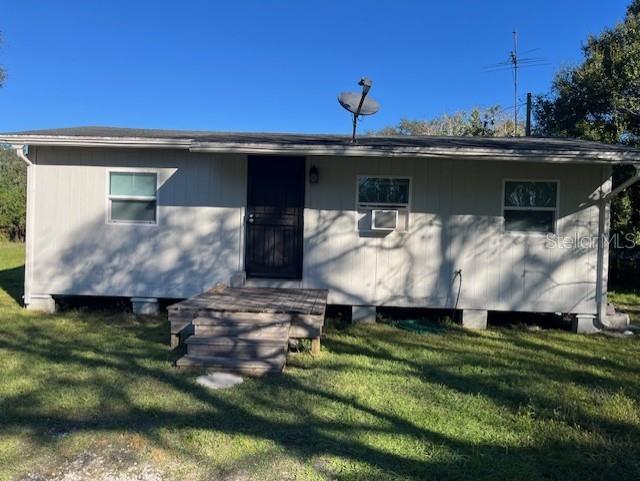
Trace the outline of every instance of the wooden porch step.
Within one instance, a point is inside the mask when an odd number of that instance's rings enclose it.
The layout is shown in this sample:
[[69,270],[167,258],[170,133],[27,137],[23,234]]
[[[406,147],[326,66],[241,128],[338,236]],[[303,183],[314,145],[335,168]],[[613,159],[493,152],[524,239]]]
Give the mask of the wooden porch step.
[[281,322],[291,322],[293,314],[285,313],[266,313],[248,312],[226,311],[220,311],[205,309],[198,311],[197,315],[193,321],[194,323],[207,324],[215,324],[244,323],[249,322],[255,324],[269,324]]
[[265,323],[257,323],[259,324],[245,322],[241,323],[229,323],[219,324],[217,323],[199,322],[199,318],[194,320],[195,336],[205,336],[232,337],[240,339],[283,339],[288,338],[290,324],[287,322],[278,322],[269,324]]
[[319,289],[261,288],[254,287],[230,288],[224,285],[215,288],[169,307],[169,319],[171,323],[172,346],[178,347],[180,339],[185,339],[186,334],[194,334],[186,339],[187,355],[178,360],[176,364],[181,367],[206,367],[252,375],[259,375],[283,370],[287,357],[289,337],[308,337],[313,339],[312,351],[318,354],[328,291]]
[[214,336],[196,336],[189,337],[186,341],[189,356],[232,356],[238,359],[270,358],[282,355],[286,355],[288,348],[288,340],[286,337],[282,338],[244,339],[236,337]]
[[257,359],[239,359],[231,357],[217,356],[197,356],[188,354],[177,360],[176,365],[179,367],[207,367],[229,372],[233,372],[253,376],[258,376],[266,374],[282,372],[286,361],[286,355],[283,354],[269,358]]

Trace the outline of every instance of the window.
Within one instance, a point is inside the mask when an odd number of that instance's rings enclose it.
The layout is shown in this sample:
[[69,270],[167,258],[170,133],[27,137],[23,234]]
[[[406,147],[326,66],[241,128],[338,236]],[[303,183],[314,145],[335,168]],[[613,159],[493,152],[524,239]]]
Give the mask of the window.
[[376,177],[360,176],[358,179],[358,203],[362,206],[390,206],[407,207],[409,204],[409,195],[410,179],[398,177]]
[[509,180],[504,183],[503,211],[505,231],[522,232],[554,233],[557,214],[558,181],[545,181]]
[[409,177],[384,176],[357,176],[357,215],[356,229],[362,233],[378,233],[395,231],[400,232],[407,232],[409,228],[409,211],[411,194]]
[[111,171],[109,175],[109,222],[120,223],[157,223],[157,173],[127,171],[117,172]]

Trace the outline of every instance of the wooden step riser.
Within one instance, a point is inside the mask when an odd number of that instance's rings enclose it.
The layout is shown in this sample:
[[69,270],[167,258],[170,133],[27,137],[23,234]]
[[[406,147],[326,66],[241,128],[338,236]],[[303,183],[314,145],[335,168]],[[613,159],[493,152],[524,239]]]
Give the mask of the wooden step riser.
[[192,317],[193,324],[212,325],[241,323],[260,324],[265,323],[269,324],[274,323],[290,323],[292,330],[295,330],[295,337],[317,337],[322,329],[324,321],[324,315],[307,315],[272,313],[253,313],[231,312],[200,311],[197,316]]
[[287,340],[286,337],[271,339],[258,339],[254,340],[240,339],[236,337],[212,336],[193,336],[187,339],[186,344],[213,345],[233,347],[233,346],[250,347],[258,345],[265,346],[280,347],[286,344]]
[[193,324],[203,324],[210,325],[236,323],[266,324],[279,323],[287,323],[291,322],[293,315],[285,313],[263,313],[241,312],[215,311],[204,311],[200,310],[193,320]]
[[255,361],[253,360],[246,360],[205,357],[199,357],[188,355],[179,359],[176,364],[178,367],[191,368],[212,368],[220,371],[231,372],[252,376],[259,376],[267,374],[283,372],[286,359],[285,355],[275,359]]
[[210,345],[204,344],[192,344],[187,346],[187,351],[189,355],[198,356],[225,356],[241,359],[267,359],[276,357],[286,355],[287,350],[285,346],[272,346],[268,345],[264,346],[259,345],[247,346]]
[[204,368],[214,370],[218,372],[226,372],[251,377],[259,377],[274,374],[279,374],[284,370],[284,366],[276,368],[267,369],[259,368],[243,368],[245,367],[229,368],[224,366],[213,364],[204,363],[200,364],[176,364],[177,367],[189,369],[191,368],[202,369]]
[[287,338],[265,339],[257,339],[251,340],[234,337],[212,336],[192,336],[186,340],[186,345],[206,345],[224,347],[230,349],[234,348],[245,349],[249,349],[258,347],[267,348],[282,348],[287,345]]
[[218,326],[225,327],[230,327],[239,326],[245,329],[251,328],[252,329],[259,330],[265,328],[272,328],[276,327],[285,328],[289,328],[290,324],[289,322],[280,321],[256,323],[248,321],[241,322],[237,321],[226,321],[206,322],[202,322],[201,318],[197,318],[192,324],[196,327],[214,327]]
[[195,325],[195,336],[213,336],[236,337],[242,339],[286,339],[288,336],[288,326],[267,326],[259,327],[248,325],[225,325],[217,326]]

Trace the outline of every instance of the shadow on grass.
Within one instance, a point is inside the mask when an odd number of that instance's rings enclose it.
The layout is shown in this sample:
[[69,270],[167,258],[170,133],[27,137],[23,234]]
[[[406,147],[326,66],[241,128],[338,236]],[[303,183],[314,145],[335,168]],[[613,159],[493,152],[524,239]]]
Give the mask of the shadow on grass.
[[0,271],[0,289],[4,290],[18,305],[23,305],[24,282],[25,266],[22,265],[17,267],[3,270]]
[[[635,446],[640,440],[637,426],[615,421],[581,406],[563,406],[556,392],[535,390],[528,382],[569,383],[583,387],[629,392],[636,400],[639,394],[637,384],[629,387],[627,378],[606,377],[589,371],[593,359],[587,354],[577,359],[558,348],[542,357],[538,342],[519,342],[515,334],[500,341],[454,329],[443,336],[417,336],[378,326],[330,336],[325,345],[328,353],[309,369],[299,370],[295,359],[288,374],[250,381],[236,390],[212,392],[194,383],[192,374],[170,368],[170,354],[164,342],[168,331],[167,321],[130,322],[124,317],[107,320],[113,330],[105,330],[103,318],[76,319],[84,328],[75,335],[58,336],[46,318],[10,335],[0,325],[0,350],[49,367],[47,383],[34,383],[30,388],[0,399],[0,426],[7,430],[28,429],[46,446],[51,432],[116,432],[132,430],[186,458],[205,464],[209,462],[199,451],[175,442],[169,444],[159,431],[204,430],[225,435],[240,435],[271,442],[305,462],[324,456],[344,461],[348,465],[365,464],[368,476],[354,472],[331,472],[330,477],[341,480],[372,479],[521,479],[526,472],[528,479],[637,479],[640,472]],[[506,446],[462,431],[455,435],[430,426],[429,420],[373,402],[382,386],[372,383],[369,397],[356,397],[336,380],[341,373],[360,371],[369,383],[371,376],[392,375],[398,385],[409,379],[474,399],[482,399],[499,407],[506,416],[518,416],[525,408],[534,410],[536,420],[576,425],[593,434],[593,439],[576,436],[570,439],[552,431],[532,442],[530,432],[510,434],[524,439]],[[86,389],[96,394],[96,410],[52,410],[45,401],[52,396]],[[155,402],[142,403],[132,392],[131,386],[148,382]],[[397,449],[383,442],[375,442],[376,438],[404,440],[420,450]],[[123,335],[123,342],[105,341],[96,331]],[[161,402],[164,390],[184,397],[178,402]],[[480,412],[470,412],[470,423],[492,422]],[[464,406],[450,405],[452,421],[460,423],[455,413]],[[121,382],[114,383],[100,373],[113,372]],[[81,370],[94,375],[79,379],[71,374]],[[427,360],[418,357],[425,349],[434,357]],[[354,359],[376,361],[372,364],[354,364]],[[475,352],[464,344],[471,343],[484,350]],[[553,366],[548,360],[553,358],[567,358]],[[558,419],[558,412],[570,412],[565,419]],[[397,398],[397,403],[420,401]],[[56,372],[56,366],[65,366],[65,372]],[[602,440],[621,438],[613,444]],[[449,456],[435,455],[442,450]],[[407,412],[415,412],[419,404]]]

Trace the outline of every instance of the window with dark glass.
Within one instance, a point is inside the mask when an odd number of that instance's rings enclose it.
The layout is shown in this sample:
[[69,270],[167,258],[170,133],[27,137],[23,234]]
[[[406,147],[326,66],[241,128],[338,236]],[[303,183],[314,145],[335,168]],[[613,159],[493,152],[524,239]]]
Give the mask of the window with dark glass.
[[409,178],[391,177],[376,177],[360,176],[358,179],[358,204],[363,205],[387,206],[391,205],[398,206],[407,206],[409,203],[409,192],[410,182]]
[[558,183],[554,181],[505,181],[504,190],[503,212],[505,231],[520,232],[554,233],[557,214]]
[[116,223],[157,223],[157,174],[144,172],[109,172],[109,221]]

